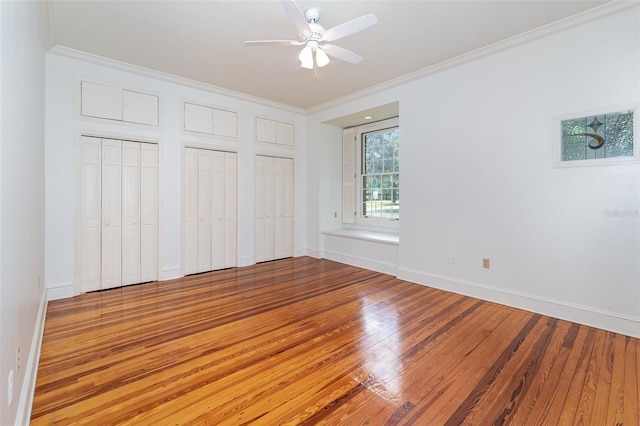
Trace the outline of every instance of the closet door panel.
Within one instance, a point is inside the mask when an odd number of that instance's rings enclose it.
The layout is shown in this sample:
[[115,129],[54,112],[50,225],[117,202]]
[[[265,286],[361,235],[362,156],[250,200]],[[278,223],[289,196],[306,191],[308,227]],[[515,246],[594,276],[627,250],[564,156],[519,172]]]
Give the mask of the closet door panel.
[[274,228],[274,258],[278,259],[286,257],[286,244],[285,240],[286,226],[286,222],[284,214],[285,204],[285,182],[283,170],[283,160],[277,159],[275,162],[274,191]]
[[264,157],[260,156],[256,156],[255,161],[255,212],[254,235],[254,262],[261,262],[266,260],[265,254],[266,224],[266,178]]
[[293,228],[294,224],[294,173],[293,160],[291,159],[284,160],[283,172],[284,172],[283,182],[284,202],[282,213],[284,218],[284,232],[283,257],[292,257],[294,254],[293,246],[294,238],[294,232]]
[[237,239],[237,153],[225,153],[225,172],[224,181],[225,185],[224,192],[224,234],[225,248],[224,267],[233,267],[237,265],[237,249],[236,245]]
[[286,221],[284,217],[275,218],[274,222],[273,241],[274,241],[273,254],[272,259],[279,259],[287,257],[286,254],[286,245],[285,241],[286,225]]
[[102,214],[102,289],[116,287],[121,285],[122,229],[121,223],[122,197],[122,187],[121,178],[122,174],[121,153],[121,142],[107,139],[102,139],[102,198],[101,202]]
[[212,235],[211,239],[212,243],[211,252],[212,257],[211,262],[211,266],[210,270],[214,270],[223,269],[225,266],[225,222],[216,220],[212,222]]
[[184,220],[184,238],[183,271],[185,275],[196,273],[198,272],[197,264],[198,222],[198,150],[191,148],[185,148],[184,153],[184,186],[183,190]]
[[211,151],[203,150],[199,150],[198,155],[198,214],[199,218],[198,225],[197,250],[198,266],[197,268],[198,272],[210,271],[212,264],[212,225],[213,220],[212,201],[212,162],[213,158]]
[[294,255],[293,243],[294,239],[293,230],[293,217],[285,217],[283,221],[283,225],[284,231],[283,233],[282,252],[281,258],[293,257]]
[[101,142],[100,138],[82,137],[80,148],[80,206],[79,215],[80,225],[79,274],[80,292],[100,290],[101,286]]
[[122,144],[122,285],[134,284],[140,282],[140,168],[140,143],[125,141]]
[[224,246],[225,248],[224,231],[224,220],[214,220],[211,225],[211,271],[224,268],[225,261]]
[[224,232],[225,236],[224,243],[224,268],[228,268],[237,266],[237,237],[236,239],[237,234],[236,227],[237,229],[237,224],[236,220],[226,220],[224,223]]
[[140,234],[141,238],[140,250],[141,254],[140,265],[140,282],[154,281],[158,279],[158,209],[159,201],[158,197],[159,189],[159,154],[158,145],[142,143],[140,144],[141,154],[141,173],[140,216],[141,230]]
[[274,234],[275,256],[276,259],[284,258],[293,256],[293,159],[279,158],[275,160],[275,236]]
[[265,165],[265,259],[270,260],[275,259],[275,238],[276,226],[275,222],[276,210],[276,197],[275,190],[276,186],[275,175],[275,159],[266,156]]
[[212,179],[211,183],[212,191],[212,236],[211,240],[212,246],[211,252],[212,256],[211,270],[222,269],[225,264],[225,226],[224,222],[225,216],[225,156],[224,152],[215,151],[211,151],[212,161]]

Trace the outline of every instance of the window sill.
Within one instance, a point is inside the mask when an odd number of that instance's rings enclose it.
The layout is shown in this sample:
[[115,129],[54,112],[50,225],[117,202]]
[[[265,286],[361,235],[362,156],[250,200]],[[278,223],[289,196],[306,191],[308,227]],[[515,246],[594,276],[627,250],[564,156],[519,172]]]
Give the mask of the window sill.
[[374,231],[351,229],[343,229],[337,229],[322,231],[322,234],[342,237],[382,243],[394,245],[399,245],[399,235],[397,234]]

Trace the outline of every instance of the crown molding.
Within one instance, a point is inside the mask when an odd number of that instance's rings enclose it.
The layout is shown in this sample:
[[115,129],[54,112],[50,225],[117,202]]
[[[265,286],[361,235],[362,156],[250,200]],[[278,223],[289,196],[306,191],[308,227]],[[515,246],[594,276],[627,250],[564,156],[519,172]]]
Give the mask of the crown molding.
[[306,109],[306,115],[315,113],[370,95],[431,75],[435,74],[474,60],[554,33],[634,7],[638,7],[640,12],[640,2],[636,0],[613,0],[613,1],[577,14],[491,44],[472,51],[384,82]]
[[96,64],[123,71],[129,72],[145,76],[210,92],[216,94],[226,96],[245,101],[289,111],[295,113],[306,115],[306,111],[304,109],[258,97],[189,79],[171,74],[96,55],[73,49],[59,45],[56,45],[48,52],[54,54]]

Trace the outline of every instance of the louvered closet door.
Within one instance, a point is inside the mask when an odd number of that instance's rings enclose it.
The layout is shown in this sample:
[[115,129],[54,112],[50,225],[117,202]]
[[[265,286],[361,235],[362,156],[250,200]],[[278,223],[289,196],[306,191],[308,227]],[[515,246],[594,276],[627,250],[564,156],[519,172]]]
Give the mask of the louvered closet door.
[[274,160],[275,170],[275,186],[274,191],[275,207],[274,224],[275,228],[274,235],[274,258],[279,259],[293,256],[293,159],[278,158]]
[[224,239],[225,243],[224,258],[224,268],[233,267],[237,265],[237,154],[226,152],[224,166],[225,173],[224,182],[225,186],[224,195]]
[[257,156],[255,163],[255,186],[254,184],[255,196],[254,247],[254,262],[261,262],[266,260],[266,185],[266,181],[267,157]]
[[140,182],[140,160],[141,148],[139,143],[124,141],[122,145],[122,262],[122,285],[126,285],[140,282],[140,258],[141,254],[140,239],[140,192],[141,187]]
[[80,291],[84,292],[117,287],[124,285],[157,280],[158,236],[158,146],[153,144],[86,137],[82,137],[80,146],[79,241],[78,254]]
[[140,251],[141,255],[140,260],[140,282],[156,281],[158,278],[158,254],[159,250],[158,241],[158,229],[159,223],[158,219],[159,197],[159,150],[157,144],[141,143],[141,165],[140,176],[141,182],[140,205]]
[[184,178],[183,197],[184,219],[183,269],[185,275],[232,267],[236,266],[237,236],[237,200],[237,154],[203,149],[185,148],[183,167]]
[[183,254],[183,273],[186,275],[193,274],[198,272],[197,256],[198,250],[198,150],[191,148],[185,148],[183,156],[183,207],[184,211]]
[[294,185],[293,176],[293,159],[262,156],[258,155],[256,159],[256,197],[255,202],[256,208],[255,219],[254,258],[256,262],[260,262],[289,257],[293,256],[293,189]]
[[102,279],[101,288],[106,289],[121,286],[122,282],[121,268],[122,250],[122,146],[121,141],[102,139],[102,146],[102,242],[101,246],[102,250]]
[[255,262],[261,262],[275,259],[275,157],[257,155],[255,162],[255,177],[256,181],[255,188],[255,207],[254,246],[254,258]]
[[78,278],[81,285],[81,292],[95,291],[101,288],[101,241],[102,227],[101,186],[102,148],[101,139],[88,137],[82,137],[80,149],[80,175],[79,242],[80,248],[78,252],[79,274]]
[[198,219],[197,242],[197,272],[212,271],[212,248],[213,218],[212,203],[213,181],[213,156],[212,151],[206,150],[199,150],[198,155]]
[[218,151],[211,151],[212,159],[212,195],[211,199],[212,211],[212,227],[211,231],[212,235],[211,240],[211,268],[208,270],[215,270],[225,268],[225,207],[224,203],[225,199],[225,153]]

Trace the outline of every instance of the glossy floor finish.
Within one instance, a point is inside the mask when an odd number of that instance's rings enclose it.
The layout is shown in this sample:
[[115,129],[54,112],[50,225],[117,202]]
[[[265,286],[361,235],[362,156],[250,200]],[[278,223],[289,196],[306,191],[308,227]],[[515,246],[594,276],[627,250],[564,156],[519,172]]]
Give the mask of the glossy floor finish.
[[390,276],[329,261],[302,257],[90,294],[49,303],[31,424],[230,425],[250,424],[267,425],[317,424],[374,425],[503,425],[639,425],[639,340],[394,279]]

